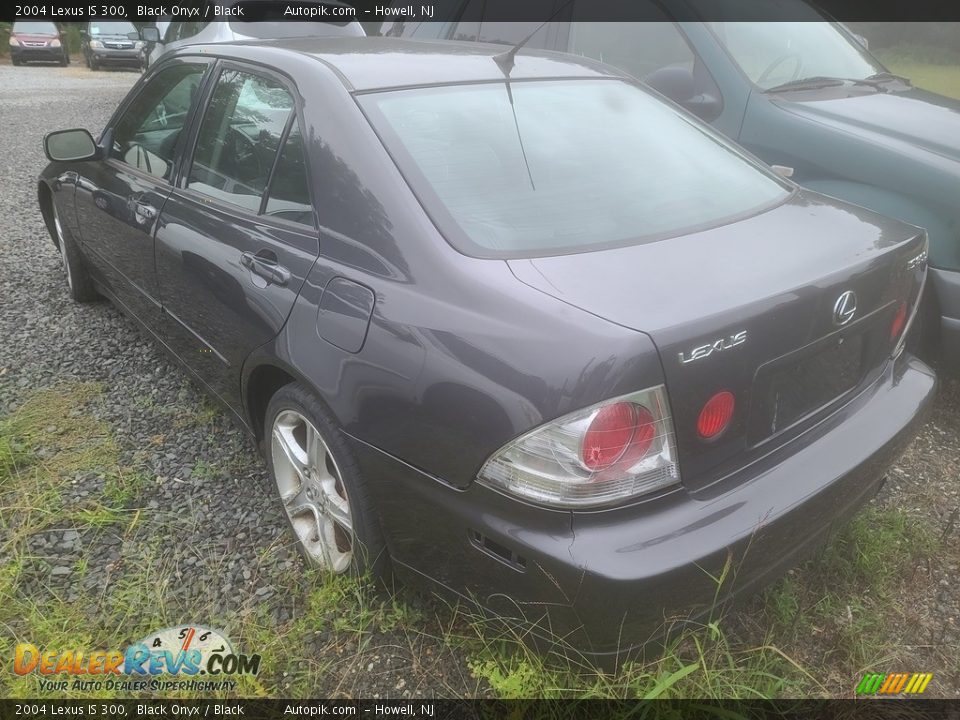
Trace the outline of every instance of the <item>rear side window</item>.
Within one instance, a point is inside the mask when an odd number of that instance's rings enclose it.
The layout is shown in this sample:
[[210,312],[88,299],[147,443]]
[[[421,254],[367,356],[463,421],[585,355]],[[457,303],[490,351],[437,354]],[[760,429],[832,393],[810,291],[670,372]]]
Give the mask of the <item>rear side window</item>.
[[463,252],[488,256],[535,256],[655,240],[722,223],[787,198],[788,187],[706,127],[629,82],[603,79],[512,82],[512,107],[505,82],[405,90],[361,95],[361,102],[405,176],[444,235]]
[[259,210],[286,125],[294,110],[294,100],[282,84],[273,79],[228,68],[220,74],[202,121],[187,184],[188,188],[255,212]]
[[296,118],[293,115],[291,128],[274,170],[264,211],[265,215],[305,225],[314,226],[314,215],[310,197],[302,138]]

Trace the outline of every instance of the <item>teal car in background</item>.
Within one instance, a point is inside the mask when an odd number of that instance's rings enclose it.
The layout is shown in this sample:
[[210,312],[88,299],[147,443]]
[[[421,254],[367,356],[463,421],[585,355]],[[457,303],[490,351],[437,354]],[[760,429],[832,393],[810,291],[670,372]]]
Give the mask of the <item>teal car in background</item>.
[[[525,46],[589,56],[625,70],[705,120],[799,184],[925,228],[930,236],[930,280],[920,327],[923,354],[938,355],[944,370],[960,371],[960,102],[914,87],[909,80],[892,74],[868,51],[863,40],[801,0],[783,0],[793,20],[808,12],[811,22],[690,22],[690,16],[721,17],[726,3],[731,17],[738,16],[734,0],[688,0],[683,3],[685,21],[675,21],[658,2],[638,0],[639,16],[651,22],[579,22],[576,2],[534,33]],[[385,23],[380,34],[515,44],[537,29],[537,22],[484,22],[485,17],[506,17],[508,0],[468,0],[449,16],[460,18],[457,22]],[[595,0],[589,11],[596,17]]]

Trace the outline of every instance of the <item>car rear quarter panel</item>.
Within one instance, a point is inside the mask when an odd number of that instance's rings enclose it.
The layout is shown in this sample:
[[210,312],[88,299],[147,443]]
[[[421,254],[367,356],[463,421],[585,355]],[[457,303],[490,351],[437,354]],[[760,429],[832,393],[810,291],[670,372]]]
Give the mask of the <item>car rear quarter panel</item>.
[[[656,348],[644,334],[609,323],[519,283],[504,261],[469,258],[454,251],[434,227],[348,92],[331,73],[318,73],[316,60],[301,68],[286,63],[302,94],[312,181],[321,223],[320,253],[280,337],[246,365],[246,377],[270,357],[310,384],[326,402],[348,434],[453,485],[468,486],[487,457],[511,439],[552,418],[608,398],[663,382]],[[325,316],[318,312],[326,289],[339,277],[370,289],[375,297],[368,331],[360,349],[353,353],[323,339]]]

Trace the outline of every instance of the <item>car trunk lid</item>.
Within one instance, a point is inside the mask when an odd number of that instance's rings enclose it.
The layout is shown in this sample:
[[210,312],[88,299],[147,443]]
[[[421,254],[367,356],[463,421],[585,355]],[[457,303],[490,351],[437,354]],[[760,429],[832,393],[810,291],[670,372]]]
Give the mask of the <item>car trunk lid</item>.
[[[588,253],[508,261],[518,280],[607,320],[649,334],[659,350],[677,434],[682,477],[689,489],[704,487],[728,475],[823,418],[833,408],[878,377],[895,348],[889,331],[901,303],[911,312],[919,293],[925,268],[926,237],[921,231],[858,207],[799,192],[792,199],[774,209],[736,223],[665,240]],[[697,432],[697,417],[708,399],[721,390],[734,393],[736,405],[730,425],[719,436],[705,441]]]

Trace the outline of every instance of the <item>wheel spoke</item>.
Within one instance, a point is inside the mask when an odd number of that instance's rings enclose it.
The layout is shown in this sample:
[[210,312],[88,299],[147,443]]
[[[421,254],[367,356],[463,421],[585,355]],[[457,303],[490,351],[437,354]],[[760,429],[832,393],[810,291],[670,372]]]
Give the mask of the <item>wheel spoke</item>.
[[334,524],[327,516],[318,516],[318,522],[319,542],[324,558],[324,563],[327,569],[334,570],[334,553],[340,554],[337,548]]
[[318,433],[312,425],[308,423],[306,425],[306,438],[305,442],[306,460],[310,466],[314,477],[325,472],[325,461],[326,451]]
[[291,428],[279,425],[274,428],[274,437],[289,462],[303,483],[308,475],[307,468],[308,459],[304,450],[296,441],[292,434]]
[[336,481],[332,478],[321,482],[321,490],[325,497],[325,511],[329,517],[351,535],[353,531],[352,520],[350,513],[349,504],[346,499],[339,495],[336,490]]

